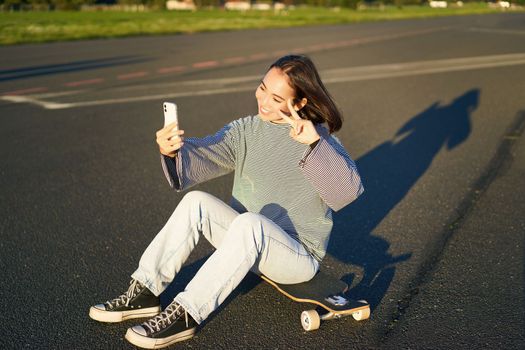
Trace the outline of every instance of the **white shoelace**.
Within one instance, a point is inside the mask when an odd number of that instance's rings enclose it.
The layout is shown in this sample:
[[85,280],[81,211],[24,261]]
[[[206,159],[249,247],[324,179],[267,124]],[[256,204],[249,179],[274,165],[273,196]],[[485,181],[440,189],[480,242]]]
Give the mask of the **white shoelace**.
[[147,330],[149,329],[150,333],[157,332],[174,322],[176,322],[182,315],[184,312],[185,318],[186,326],[188,326],[188,315],[181,306],[173,301],[164,311],[155,317],[142,324],[143,327]]
[[141,284],[136,280],[132,279],[130,282],[130,286],[127,291],[123,294],[116,298],[111,301],[106,302],[111,308],[116,307],[123,305],[128,306],[130,301],[137,293],[140,289]]

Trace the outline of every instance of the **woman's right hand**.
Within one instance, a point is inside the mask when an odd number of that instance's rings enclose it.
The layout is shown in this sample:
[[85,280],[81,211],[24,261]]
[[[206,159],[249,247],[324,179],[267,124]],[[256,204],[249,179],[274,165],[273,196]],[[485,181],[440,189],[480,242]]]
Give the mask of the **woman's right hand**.
[[156,132],[156,141],[159,146],[160,153],[169,157],[175,157],[176,153],[182,146],[184,144],[182,135],[184,134],[184,130],[177,130],[177,122],[174,122],[167,125],[161,129]]

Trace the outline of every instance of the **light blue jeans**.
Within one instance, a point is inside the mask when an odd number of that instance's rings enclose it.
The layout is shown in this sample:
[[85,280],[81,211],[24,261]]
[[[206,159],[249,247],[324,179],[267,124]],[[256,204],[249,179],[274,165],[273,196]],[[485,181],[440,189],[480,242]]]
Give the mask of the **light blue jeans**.
[[143,283],[156,295],[162,293],[173,280],[198,242],[202,234],[216,249],[182,292],[177,295],[174,300],[183,306],[192,317],[199,323],[206,319],[227,297],[237,286],[250,270],[263,274],[277,282],[287,284],[299,283],[311,279],[319,269],[319,262],[309,254],[302,244],[292,238],[276,224],[262,215],[248,212],[240,214],[223,202],[210,194],[198,191],[192,191],[185,195],[165,225],[149,245],[141,257],[138,269],[133,273],[132,277]]

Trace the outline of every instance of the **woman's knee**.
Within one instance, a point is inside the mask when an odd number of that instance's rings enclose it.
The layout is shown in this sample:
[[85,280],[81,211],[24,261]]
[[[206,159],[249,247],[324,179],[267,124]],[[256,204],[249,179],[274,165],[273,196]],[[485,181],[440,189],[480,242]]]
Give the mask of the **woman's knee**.
[[260,214],[259,214],[248,212],[240,214],[233,220],[232,225],[241,226],[261,226],[264,219],[264,217]]
[[205,192],[199,191],[191,191],[186,193],[175,209],[173,215],[181,212],[199,212],[199,208],[205,207],[208,202],[215,198],[211,195]]
[[185,194],[181,202],[200,202],[214,196],[202,191],[195,190],[189,192]]
[[234,232],[238,237],[241,235],[244,237],[255,238],[258,242],[262,241],[264,230],[263,231],[264,222],[263,224],[264,218],[262,215],[250,212],[246,212],[238,215],[232,222],[230,227],[230,231]]

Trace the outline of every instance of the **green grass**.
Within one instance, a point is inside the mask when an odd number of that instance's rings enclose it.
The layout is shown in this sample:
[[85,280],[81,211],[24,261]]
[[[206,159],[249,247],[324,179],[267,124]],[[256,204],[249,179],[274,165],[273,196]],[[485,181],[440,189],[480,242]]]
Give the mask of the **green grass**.
[[410,18],[421,18],[453,15],[494,13],[502,10],[488,8],[486,4],[466,4],[463,8],[433,9],[428,7],[408,6],[402,8],[388,7],[382,11],[378,9],[358,10],[342,9],[338,11],[324,8],[301,8],[279,13],[271,11],[249,11],[244,13],[219,10],[202,10],[194,12],[158,11],[137,13],[127,12],[67,12],[63,11],[47,12],[0,12],[0,45],[98,38],[121,37],[137,35],[147,35],[181,33],[190,33],[206,31],[233,30],[256,28],[270,28],[322,24],[332,24]]

